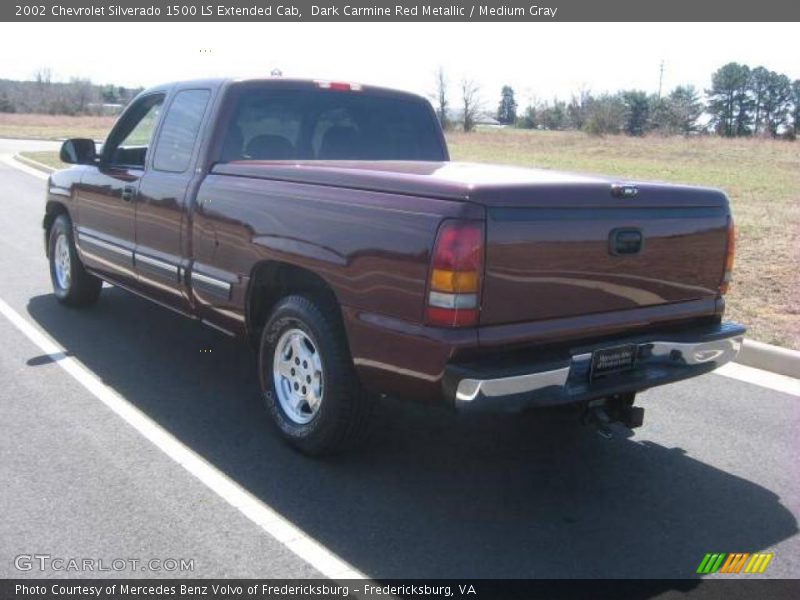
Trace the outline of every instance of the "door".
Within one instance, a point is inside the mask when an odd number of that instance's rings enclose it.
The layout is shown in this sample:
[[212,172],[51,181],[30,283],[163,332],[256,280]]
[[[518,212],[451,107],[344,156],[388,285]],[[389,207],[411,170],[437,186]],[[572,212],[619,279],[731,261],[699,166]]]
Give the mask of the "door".
[[152,158],[140,180],[138,194],[135,204],[136,238],[134,262],[140,285],[155,299],[184,311],[189,310],[189,300],[184,277],[190,255],[189,239],[186,232],[188,224],[188,207],[194,186],[203,176],[193,168],[196,154],[199,150],[198,138],[211,95],[209,89],[188,89],[179,91],[172,97],[159,129]]
[[109,135],[103,149],[98,167],[86,170],[77,191],[78,208],[77,229],[77,243],[84,263],[112,281],[132,286],[137,282],[133,260],[135,245],[135,205],[140,181],[143,175],[152,137],[156,127],[165,94],[151,94],[136,100],[125,112]]

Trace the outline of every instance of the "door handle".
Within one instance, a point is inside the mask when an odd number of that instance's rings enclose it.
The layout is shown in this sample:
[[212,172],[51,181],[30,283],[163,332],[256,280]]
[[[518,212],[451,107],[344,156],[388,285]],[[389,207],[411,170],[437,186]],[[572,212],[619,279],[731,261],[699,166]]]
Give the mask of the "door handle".
[[130,185],[125,185],[122,189],[121,196],[122,200],[128,202],[132,200],[134,196],[135,192],[135,187]]

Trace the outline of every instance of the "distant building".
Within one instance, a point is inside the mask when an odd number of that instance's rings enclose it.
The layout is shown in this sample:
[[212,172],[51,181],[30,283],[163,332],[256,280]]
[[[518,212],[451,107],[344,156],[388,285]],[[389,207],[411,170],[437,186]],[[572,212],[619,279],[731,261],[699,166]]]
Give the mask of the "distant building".
[[[507,126],[500,122],[490,113],[485,111],[481,111],[476,116],[475,122],[477,127],[496,128],[503,128]],[[455,126],[463,122],[463,109],[457,108],[447,110],[447,120]]]

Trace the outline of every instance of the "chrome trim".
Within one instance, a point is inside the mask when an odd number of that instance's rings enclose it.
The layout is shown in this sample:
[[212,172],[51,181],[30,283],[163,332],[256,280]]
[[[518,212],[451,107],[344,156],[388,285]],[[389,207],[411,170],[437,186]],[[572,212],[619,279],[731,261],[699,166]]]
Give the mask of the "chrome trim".
[[745,336],[736,336],[734,337],[699,343],[685,343],[658,341],[642,345],[651,347],[651,356],[659,358],[664,358],[674,361],[678,361],[690,365],[702,364],[713,361],[722,364],[729,362],[736,358],[741,348]]
[[201,323],[207,326],[212,329],[216,330],[230,337],[236,337],[235,333],[229,330],[215,324],[205,319],[201,319]]
[[78,232],[78,239],[82,242],[84,242],[99,248],[107,250],[126,257],[127,258],[133,259],[133,251],[127,249],[123,247],[110,242],[105,241],[90,235],[82,232]]
[[94,272],[90,269],[93,274],[109,283],[143,299],[151,302],[161,307],[165,308],[191,320],[195,321],[199,320],[199,317],[193,314],[189,313],[165,303],[146,294],[145,293],[117,280],[113,277],[109,277],[107,274]]
[[[572,356],[569,366],[548,371],[494,379],[463,379],[458,384],[455,399],[459,402],[470,402],[482,398],[502,399],[502,397],[533,393],[548,387],[565,387],[573,367],[584,367],[591,359],[591,352]],[[710,341],[690,342],[658,341],[638,343],[640,355],[643,349],[650,349],[649,353],[639,359],[637,365],[644,366],[667,362],[677,365],[699,365],[712,362],[718,367],[735,359],[742,346],[744,335],[734,336]]]
[[178,266],[146,255],[140,254],[138,252],[134,254],[134,264],[142,263],[156,268],[166,272],[177,278],[179,273]]
[[191,280],[206,284],[224,291],[226,295],[230,293],[231,287],[231,283],[226,281],[221,280],[193,271],[191,273]]
[[489,397],[501,397],[533,392],[552,386],[563,387],[566,383],[571,367],[566,367],[558,369],[519,376],[485,380],[471,379],[464,379],[459,382],[456,393],[456,400],[463,402],[469,402],[480,396]]

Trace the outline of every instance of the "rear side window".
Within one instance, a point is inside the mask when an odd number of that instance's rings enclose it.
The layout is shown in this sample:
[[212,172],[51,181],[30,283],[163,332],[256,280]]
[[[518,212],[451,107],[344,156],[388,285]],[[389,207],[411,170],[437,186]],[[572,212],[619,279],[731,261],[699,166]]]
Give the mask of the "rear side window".
[[186,90],[178,93],[172,103],[165,117],[156,147],[153,166],[156,170],[181,173],[187,170],[190,164],[192,154],[202,120],[210,95],[209,90]]
[[428,104],[422,100],[369,94],[364,92],[347,92],[323,90],[284,90],[250,89],[241,92],[224,139],[221,160],[225,162],[236,160],[397,160],[442,161],[445,155],[438,133],[438,125]]

